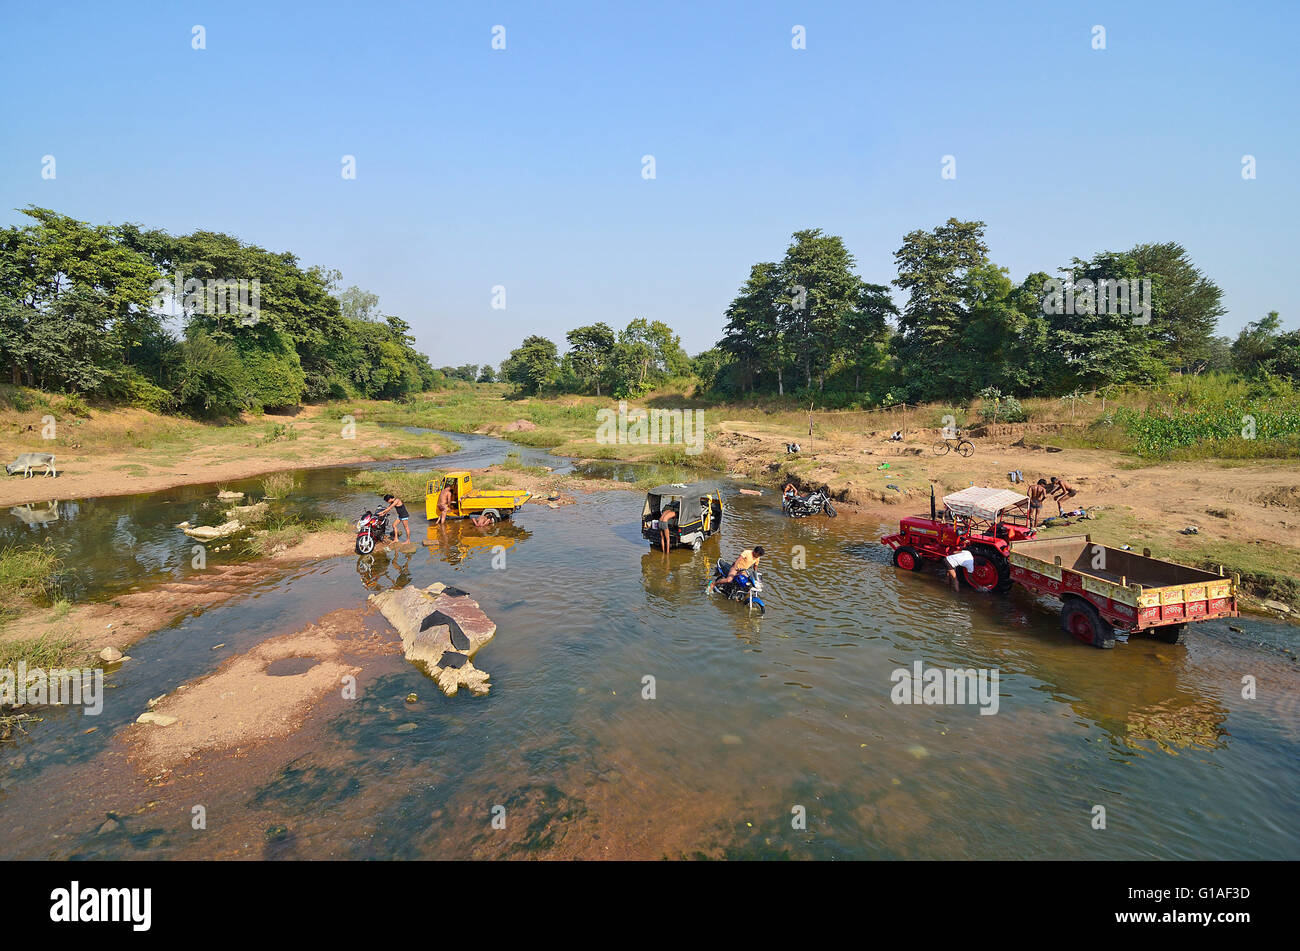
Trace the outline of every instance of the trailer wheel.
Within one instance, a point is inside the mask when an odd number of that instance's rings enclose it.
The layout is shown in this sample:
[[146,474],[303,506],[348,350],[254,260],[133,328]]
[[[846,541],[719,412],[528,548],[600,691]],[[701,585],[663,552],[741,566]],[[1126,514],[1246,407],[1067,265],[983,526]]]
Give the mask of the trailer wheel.
[[920,570],[922,566],[921,559],[916,550],[907,545],[894,550],[893,555],[893,562],[895,566],[903,570],[916,571]]
[[1188,625],[1184,623],[1158,627],[1151,630],[1152,635],[1162,642],[1169,644],[1178,644],[1183,642]]
[[1063,630],[1082,642],[1100,648],[1114,648],[1114,630],[1101,616],[1097,609],[1089,602],[1081,598],[1071,597],[1065,601],[1061,614],[1061,624]]

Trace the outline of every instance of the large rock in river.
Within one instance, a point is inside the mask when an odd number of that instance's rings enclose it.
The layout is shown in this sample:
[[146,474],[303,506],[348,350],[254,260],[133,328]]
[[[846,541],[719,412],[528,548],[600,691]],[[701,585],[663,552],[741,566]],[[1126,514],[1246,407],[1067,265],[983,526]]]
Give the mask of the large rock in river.
[[496,626],[481,610],[478,604],[461,589],[436,583],[424,589],[411,586],[383,591],[369,598],[400,634],[406,658],[424,665],[446,696],[453,696],[462,685],[477,696],[487,695],[489,674],[474,667],[470,660],[495,634]]

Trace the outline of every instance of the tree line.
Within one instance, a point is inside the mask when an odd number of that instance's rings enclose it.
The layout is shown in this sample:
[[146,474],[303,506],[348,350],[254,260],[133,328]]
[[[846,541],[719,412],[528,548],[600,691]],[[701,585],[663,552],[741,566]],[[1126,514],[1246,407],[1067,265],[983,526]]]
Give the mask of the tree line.
[[381,313],[377,295],[354,287],[339,289],[339,272],[301,265],[293,253],[268,251],[227,234],[202,230],[179,236],[133,224],[93,226],[47,209],[30,207],[22,211],[32,222],[0,230],[0,370],[11,382],[98,399],[203,416],[222,416],[336,398],[396,399],[440,385],[445,379],[414,346],[408,323],[396,316]]
[[569,331],[565,353],[544,336],[529,336],[501,366],[500,377],[528,394],[547,390],[628,396],[662,384],[671,378],[692,375],[716,398],[738,398],[763,395],[813,397],[823,405],[877,405],[897,402],[966,401],[980,394],[1054,397],[1114,384],[1154,385],[1176,372],[1227,371],[1249,376],[1273,374],[1300,381],[1300,331],[1282,332],[1276,312],[1246,326],[1234,340],[1215,333],[1224,310],[1221,289],[1193,264],[1186,249],[1174,242],[1141,244],[1122,252],[1105,251],[1072,260],[1053,274],[1035,271],[1017,283],[989,257],[984,222],[949,219],[944,225],[907,234],[895,254],[896,274],[890,282],[905,299],[897,306],[887,285],[870,282],[856,274],[856,261],[841,238],[813,229],[797,231],[780,261],[757,262],[724,313],[724,335],[712,349],[687,359],[670,327],[635,319],[620,333],[601,322]]

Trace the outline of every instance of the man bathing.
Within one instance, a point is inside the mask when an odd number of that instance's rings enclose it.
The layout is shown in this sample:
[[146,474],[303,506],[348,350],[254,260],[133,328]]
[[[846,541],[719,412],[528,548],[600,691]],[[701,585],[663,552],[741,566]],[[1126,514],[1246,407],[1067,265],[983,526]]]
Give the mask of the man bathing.
[[733,563],[728,574],[719,584],[725,584],[734,580],[740,572],[749,572],[756,568],[759,561],[766,551],[761,545],[753,548],[743,550]]

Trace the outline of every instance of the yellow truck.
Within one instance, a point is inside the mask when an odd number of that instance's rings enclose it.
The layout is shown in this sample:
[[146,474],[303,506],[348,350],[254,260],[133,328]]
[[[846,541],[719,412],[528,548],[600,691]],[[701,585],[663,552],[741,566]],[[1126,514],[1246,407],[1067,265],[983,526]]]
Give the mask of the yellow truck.
[[531,493],[525,490],[503,489],[483,491],[476,491],[473,486],[471,472],[464,470],[448,471],[440,477],[428,480],[426,487],[426,516],[431,523],[438,519],[438,498],[443,488],[450,488],[451,494],[448,517],[464,518],[486,515],[496,521],[510,516],[531,498]]

